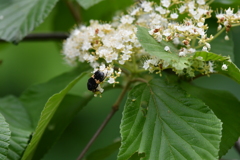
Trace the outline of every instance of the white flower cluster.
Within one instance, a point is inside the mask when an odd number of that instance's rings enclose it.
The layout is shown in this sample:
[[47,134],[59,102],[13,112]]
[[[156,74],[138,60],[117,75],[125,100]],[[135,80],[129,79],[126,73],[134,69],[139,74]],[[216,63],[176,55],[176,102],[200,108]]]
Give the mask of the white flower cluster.
[[229,8],[223,12],[223,10],[221,10],[221,12],[216,14],[216,16],[218,20],[219,26],[218,25],[218,30],[222,29],[222,26],[226,27],[226,31],[228,32],[234,23],[235,24],[236,24],[240,22],[240,10],[239,10],[235,13],[233,13],[234,9]]
[[[69,38],[65,41],[63,49],[64,54],[66,59],[68,63],[73,64],[77,61],[83,62],[85,61],[90,63],[94,70],[101,68],[100,63],[101,62],[108,64],[108,67],[113,66],[116,64],[124,65],[126,61],[130,61],[133,53],[139,53],[142,49],[140,43],[139,43],[135,34],[136,32],[136,27],[131,24],[134,19],[127,15],[122,17],[120,25],[116,28],[109,24],[101,24],[97,21],[90,21],[90,26],[86,27],[87,26],[82,26],[79,28],[74,29],[72,33]],[[113,75],[108,82],[113,84],[113,79],[115,80],[116,76],[114,76],[114,72],[109,72]]]
[[[148,28],[149,28],[149,34],[153,37],[160,43],[163,41],[171,42],[179,48],[178,52],[176,53],[171,50],[169,46],[165,46],[164,50],[170,54],[177,54],[181,58],[191,57],[195,51],[194,45],[201,46],[203,51],[208,51],[212,48],[208,42],[212,40],[213,36],[207,37],[206,31],[208,27],[205,23],[206,18],[211,17],[211,10],[204,0],[161,0],[158,6],[155,3],[144,1],[134,6],[129,10],[129,14],[115,17],[113,22],[108,24],[102,24],[97,21],[91,20],[89,26],[81,26],[73,30],[70,36],[64,43],[63,52],[67,61],[71,64],[73,64],[78,61],[83,62],[85,61],[90,63],[94,70],[101,70],[102,67],[107,68],[112,71],[108,73],[109,80],[107,82],[111,84],[117,84],[116,77],[120,76],[120,70],[117,74],[113,71],[113,67],[123,65],[128,69],[134,68],[133,65],[137,66],[142,65],[141,56],[146,55],[148,57],[143,64],[143,68],[152,72],[156,71],[156,69],[161,70],[168,68],[172,68],[180,73],[180,71],[173,66],[178,66],[154,57],[149,56],[141,46],[136,36],[137,28],[135,24]],[[225,14],[220,13],[217,17],[224,25],[227,16],[237,17],[233,14],[231,9],[228,9]],[[208,64],[209,72],[214,72],[212,62]],[[185,19],[178,21],[174,21],[184,14]],[[190,70],[191,66],[185,69]]]

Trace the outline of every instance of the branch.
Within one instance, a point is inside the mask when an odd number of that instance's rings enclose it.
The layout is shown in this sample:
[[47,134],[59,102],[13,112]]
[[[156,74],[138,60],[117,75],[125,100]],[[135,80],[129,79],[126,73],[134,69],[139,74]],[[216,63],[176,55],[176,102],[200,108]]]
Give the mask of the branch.
[[[54,33],[36,33],[30,34],[25,37],[24,37],[22,41],[41,41],[56,40],[62,40],[66,39],[69,35],[68,33],[60,32],[56,32]],[[0,42],[7,42],[5,41],[1,39],[0,38]]]
[[80,24],[82,20],[81,19],[80,12],[76,5],[74,5],[72,1],[65,1],[70,11],[74,18],[76,23],[79,24]]
[[103,122],[94,135],[85,147],[77,159],[77,160],[81,160],[84,156],[88,150],[89,148],[93,143],[99,135],[101,132],[105,127],[115,113],[119,108],[120,103],[124,97],[124,96],[126,93],[129,87],[130,87],[131,81],[129,81],[124,88],[116,101],[112,107],[112,110],[111,111]]

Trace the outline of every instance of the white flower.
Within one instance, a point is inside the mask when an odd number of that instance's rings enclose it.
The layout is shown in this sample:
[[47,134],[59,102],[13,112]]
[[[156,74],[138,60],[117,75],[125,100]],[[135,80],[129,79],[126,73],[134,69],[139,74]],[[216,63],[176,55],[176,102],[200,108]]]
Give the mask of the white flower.
[[219,19],[224,19],[224,17],[225,19],[224,14],[220,13],[215,15],[217,16],[216,17]]
[[217,29],[218,31],[222,29],[222,25],[220,23]]
[[221,69],[225,71],[226,69],[227,71],[228,66],[225,64],[223,64],[221,68]]
[[209,71],[210,73],[214,73],[215,71],[213,66],[214,66],[213,62],[209,61],[208,63],[209,67]]
[[203,22],[199,22],[196,24],[200,27],[201,27],[205,24]]
[[119,64],[123,65],[125,62],[125,60],[119,60]]
[[209,50],[211,47],[211,45],[209,43],[205,43],[206,46]]
[[171,35],[171,30],[169,29],[167,29],[163,31],[163,35],[167,37]]
[[108,83],[112,84],[115,83],[115,79],[112,77],[110,77],[108,81]]
[[187,6],[183,5],[182,6],[178,8],[179,12],[179,13],[183,13],[185,11],[186,7]]
[[188,52],[186,48],[182,48],[179,53],[179,56],[186,56],[187,52]]
[[125,61],[130,59],[128,58],[132,57],[130,55],[125,53],[125,54],[122,55],[122,59]]
[[122,24],[132,24],[134,20],[134,18],[128,15],[126,15],[122,17],[120,21],[121,21]]
[[173,43],[176,45],[180,44],[179,38],[177,37],[176,36],[173,40]]
[[77,36],[80,32],[80,30],[78,29],[74,29],[72,33],[73,36]]
[[170,51],[170,47],[169,46],[165,46],[164,49],[166,51]]
[[162,7],[163,6],[167,8],[170,6],[170,0],[161,0]]
[[191,1],[188,3],[189,11],[192,10],[192,12],[194,8],[195,10],[195,1]]
[[186,52],[182,51],[180,53],[179,51],[179,56],[186,56]]
[[177,19],[179,15],[177,13],[173,13],[169,16],[173,19]]
[[146,70],[149,68],[149,62],[151,61],[147,60],[144,62],[143,68]]
[[204,51],[208,52],[208,49],[205,45],[202,49],[202,51]]
[[228,21],[224,21],[223,25],[226,26],[230,25],[229,24],[229,22]]
[[165,13],[166,15],[167,10],[163,8],[160,6],[158,7],[156,7],[155,10],[159,12],[159,13],[164,15]]
[[83,42],[81,49],[84,51],[86,51],[90,49],[91,47],[92,49],[91,43],[90,42],[86,40],[86,41]]
[[189,47],[188,52],[192,53],[196,52],[196,49],[192,48],[190,48]]
[[100,72],[101,71],[104,71],[106,67],[104,63],[102,63],[99,67]]
[[224,39],[227,41],[229,40],[229,36],[227,34]]
[[130,14],[132,16],[133,16],[137,15],[140,9],[141,8],[137,8],[133,10]]
[[205,4],[205,0],[197,0],[197,3],[200,5],[204,5]]
[[145,12],[149,12],[153,10],[152,8],[152,4],[153,3],[144,1],[141,5],[141,6]]
[[225,11],[227,16],[232,16],[233,14],[233,9],[229,8]]
[[155,29],[152,29],[147,32],[151,35],[155,34],[154,33]]
[[101,89],[100,83],[97,88],[98,91],[102,93],[103,93],[104,89],[102,87]]

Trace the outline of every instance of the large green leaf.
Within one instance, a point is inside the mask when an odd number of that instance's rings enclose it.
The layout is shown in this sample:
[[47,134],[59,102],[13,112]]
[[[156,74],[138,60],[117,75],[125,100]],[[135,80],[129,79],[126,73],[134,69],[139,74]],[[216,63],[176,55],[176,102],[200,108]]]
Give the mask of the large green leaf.
[[91,7],[92,6],[93,6],[98,3],[104,0],[75,0],[85,9],[87,9]]
[[[183,69],[188,67],[187,64],[189,64],[188,59],[188,57],[180,57],[178,56],[178,52],[174,45],[172,43],[168,42],[162,41],[159,43],[148,33],[148,29],[143,27],[138,26],[137,29],[138,29],[137,33],[137,37],[142,46],[150,55],[163,60],[169,63],[177,70],[183,70]],[[164,50],[164,48],[165,46],[169,46],[171,53],[168,52]]]
[[119,152],[118,159],[123,160],[127,159],[136,152],[141,153],[145,153],[145,157],[141,159],[168,159],[172,160],[191,159],[197,160],[208,159],[217,159],[218,157],[219,146],[221,139],[221,135],[222,123],[208,107],[201,101],[188,95],[182,90],[179,87],[167,84],[161,79],[154,79],[147,84],[141,84],[133,88],[129,94],[124,110],[120,130],[122,138],[122,144]]
[[51,121],[53,117],[56,113],[58,109],[61,102],[69,90],[87,73],[83,73],[80,75],[72,81],[62,90],[58,93],[54,94],[53,96],[49,98],[41,114],[39,121],[32,139],[29,144],[25,152],[24,153],[22,160],[29,160],[33,158],[35,150],[37,149],[37,145],[38,145],[44,132]]
[[31,122],[28,114],[26,110],[22,105],[20,101],[16,97],[12,96],[6,96],[8,97],[1,98],[0,101],[0,111],[4,116],[10,127],[11,133],[10,144],[8,154],[8,159],[15,160],[16,160],[20,159],[28,143],[31,132],[32,134]]
[[35,153],[32,159],[36,160],[41,159],[48,150],[53,145],[56,140],[58,140],[61,135],[66,128],[79,111],[79,110],[83,108],[93,96],[91,93],[89,96],[82,97],[73,95],[66,95],[60,105],[58,109],[52,118],[48,125],[46,130],[44,132],[38,145]]
[[45,83],[34,85],[29,88],[21,95],[20,99],[23,105],[27,110],[30,116],[32,123],[32,127],[35,128],[37,124],[42,110],[45,104],[50,97],[54,94],[59,92],[66,86],[75,78],[82,72],[88,69],[89,69],[89,65],[84,65],[82,64],[80,68],[77,68],[69,72],[68,72],[56,77]]
[[8,123],[5,120],[4,116],[0,113],[0,147],[1,145],[0,154],[0,159],[4,159],[3,160],[7,158],[8,150],[9,142],[11,134]]
[[0,39],[3,39],[7,41],[15,42],[19,42],[25,36],[30,32],[44,20],[53,8],[58,0],[6,0],[0,0],[0,16],[2,16],[2,19],[0,19]]
[[192,95],[197,97],[205,102],[213,111],[216,115],[223,123],[222,140],[220,144],[220,148],[219,155],[220,157],[226,154],[228,150],[232,147],[237,140],[240,135],[240,118],[239,120],[240,114],[240,103],[237,98],[236,99],[233,95],[226,91],[215,90],[207,89],[195,86],[187,83],[183,83],[182,86],[186,91]]

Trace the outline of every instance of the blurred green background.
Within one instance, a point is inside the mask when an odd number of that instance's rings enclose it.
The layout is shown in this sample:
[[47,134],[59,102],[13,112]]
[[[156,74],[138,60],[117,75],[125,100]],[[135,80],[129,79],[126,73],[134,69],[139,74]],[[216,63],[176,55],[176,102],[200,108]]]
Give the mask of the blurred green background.
[[[63,41],[39,41],[27,42],[23,41],[16,45],[0,42],[0,60],[3,62],[0,65],[0,96],[3,97],[10,94],[18,96],[28,87],[34,84],[45,82],[54,77],[64,72],[71,70],[73,68],[65,64],[61,51]],[[60,139],[52,148],[44,158],[44,160],[67,160],[76,159],[76,158],[95,132],[110,111],[110,107],[114,102],[120,92],[120,90],[116,88],[105,92],[104,93],[102,98],[94,98],[75,118],[66,130]],[[57,31],[69,32],[73,27],[75,23],[73,18],[64,0],[61,0],[44,22],[33,31],[37,33]],[[109,21],[114,14],[115,11],[123,9],[134,3],[134,1],[128,0],[121,1],[115,0],[105,0],[87,10],[80,10],[83,23],[87,23],[91,19],[99,19],[103,21]],[[194,83],[203,87],[222,90],[226,90],[232,93],[240,100],[240,86],[235,82],[228,78],[218,75],[212,75],[209,77],[198,78]],[[111,144],[114,140],[120,136],[119,132],[119,128],[121,117],[121,113],[123,109],[123,103],[120,108],[120,109],[109,123],[89,150],[88,154],[95,150]],[[234,46],[235,57],[238,67],[240,67],[240,44],[240,28],[234,28],[233,33]],[[70,91],[75,94],[87,91],[86,85],[87,77],[80,81],[77,86]],[[240,159],[240,157],[233,147],[224,158],[227,159]],[[117,150],[115,154],[108,158],[110,160],[116,159]]]

